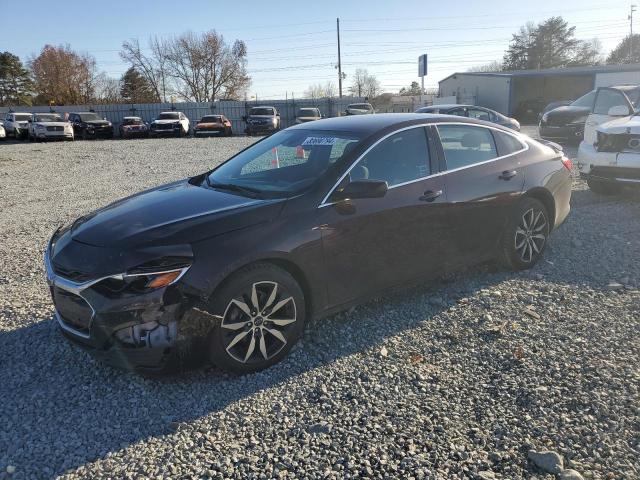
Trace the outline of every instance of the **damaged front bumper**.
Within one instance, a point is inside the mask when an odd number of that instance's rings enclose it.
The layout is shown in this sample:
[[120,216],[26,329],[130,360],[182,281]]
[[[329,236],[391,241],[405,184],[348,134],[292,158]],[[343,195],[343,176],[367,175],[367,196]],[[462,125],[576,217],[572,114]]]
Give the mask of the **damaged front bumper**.
[[210,318],[203,323],[200,315],[186,315],[192,308],[189,301],[180,293],[177,284],[143,293],[116,294],[103,287],[106,277],[84,281],[75,281],[56,274],[47,248],[44,259],[48,283],[55,307],[55,319],[66,339],[84,349],[97,359],[115,367],[149,373],[170,371],[184,366],[202,355],[202,341],[211,325]]
[[598,151],[595,146],[583,141],[580,145],[577,160],[577,167],[581,177],[587,179],[593,179],[604,182],[634,187],[640,187],[640,152],[626,151],[613,152],[611,151]]

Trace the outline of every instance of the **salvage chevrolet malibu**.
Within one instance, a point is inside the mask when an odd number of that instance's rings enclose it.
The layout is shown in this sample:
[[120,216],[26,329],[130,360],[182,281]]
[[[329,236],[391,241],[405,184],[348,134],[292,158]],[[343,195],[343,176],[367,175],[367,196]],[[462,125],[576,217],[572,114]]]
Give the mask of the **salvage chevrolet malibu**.
[[225,369],[241,373],[255,372],[281,360],[297,341],[308,318],[327,315],[397,287],[478,262],[495,259],[515,270],[531,267],[541,258],[550,233],[568,216],[571,187],[569,161],[557,146],[542,144],[512,130],[468,118],[419,114],[381,114],[326,119],[291,127],[255,143],[211,171],[134,195],[80,218],[54,233],[45,251],[45,264],[59,327],[67,338],[110,364],[145,372],[170,370],[205,358]]

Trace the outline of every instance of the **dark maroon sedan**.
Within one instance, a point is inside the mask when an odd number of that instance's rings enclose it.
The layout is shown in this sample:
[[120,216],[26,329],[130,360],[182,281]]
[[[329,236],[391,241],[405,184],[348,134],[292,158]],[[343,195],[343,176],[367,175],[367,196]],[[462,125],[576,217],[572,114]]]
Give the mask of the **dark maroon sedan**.
[[255,143],[211,171],[134,195],[83,217],[55,232],[46,250],[45,262],[59,326],[66,337],[111,364],[140,371],[165,370],[185,365],[188,359],[208,359],[224,368],[241,373],[257,371],[281,360],[297,341],[307,320],[341,310],[398,286],[492,258],[515,270],[530,268],[541,258],[550,234],[568,215],[571,190],[570,163],[561,150],[494,124],[453,116],[416,114],[380,114],[326,119],[289,128]]

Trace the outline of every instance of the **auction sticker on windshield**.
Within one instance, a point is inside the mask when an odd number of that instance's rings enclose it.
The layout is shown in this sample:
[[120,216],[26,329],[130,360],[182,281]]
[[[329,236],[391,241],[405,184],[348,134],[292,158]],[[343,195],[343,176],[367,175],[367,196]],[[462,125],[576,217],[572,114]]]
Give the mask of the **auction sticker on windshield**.
[[336,142],[336,138],[332,137],[307,137],[301,145],[304,146],[333,146]]

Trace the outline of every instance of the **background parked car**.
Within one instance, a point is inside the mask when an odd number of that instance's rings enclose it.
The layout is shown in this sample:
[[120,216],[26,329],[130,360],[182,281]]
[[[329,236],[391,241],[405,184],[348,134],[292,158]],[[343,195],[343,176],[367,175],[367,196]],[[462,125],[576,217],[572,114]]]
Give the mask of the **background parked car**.
[[295,123],[298,124],[318,120],[322,118],[319,108],[310,108],[304,107],[306,108],[300,108],[296,117]]
[[539,123],[539,134],[542,138],[560,141],[573,141],[578,142],[582,140],[584,132],[584,127],[587,117],[592,110],[597,90],[593,90],[567,105],[557,107],[542,114]]
[[538,118],[538,122],[541,120],[543,115],[548,112],[562,106],[566,106],[571,104],[574,100],[562,100],[558,101],[554,101],[547,104],[544,108],[539,114]]
[[7,136],[13,136],[17,139],[26,139],[28,135],[28,122],[31,118],[33,114],[24,112],[20,113],[11,112],[6,114],[4,122],[4,126]]
[[581,176],[586,177],[589,187],[597,193],[608,194],[614,193],[623,185],[640,186],[640,128],[638,128],[640,117],[634,114],[637,110],[640,99],[640,86],[627,85],[623,86],[597,88],[595,92],[594,106],[585,123],[584,138],[579,147],[577,164]]
[[251,108],[248,115],[243,118],[246,123],[246,127],[245,132],[249,135],[264,133],[272,133],[279,130],[281,125],[280,115],[276,108],[272,106],[257,106]]
[[96,112],[74,112],[69,114],[68,120],[73,126],[75,138],[89,139],[104,138],[106,139],[113,138],[113,128],[112,123],[101,117]]
[[195,125],[193,133],[194,137],[208,135],[217,135],[232,136],[232,123],[223,115],[205,115]]
[[471,105],[465,105],[450,104],[446,105],[436,105],[418,108],[415,113],[420,113],[445,114],[471,118],[491,122],[518,131],[520,130],[520,125],[518,121],[512,118],[506,116],[496,111],[483,107]]
[[356,104],[352,104],[348,105],[345,111],[345,115],[355,115],[370,114],[374,114],[375,111],[372,105],[368,103],[358,103]]
[[161,112],[158,117],[151,122],[150,129],[150,134],[152,137],[167,136],[174,136],[179,137],[188,135],[190,128],[190,122],[184,113],[175,111]]
[[119,131],[120,137],[125,139],[132,138],[145,138],[149,136],[149,128],[147,124],[143,121],[141,117],[133,116],[124,117],[122,122],[119,127]]
[[63,119],[59,114],[53,113],[35,113],[30,120],[28,130],[28,136],[30,141],[63,140],[74,141],[74,131],[71,123]]
[[5,140],[6,138],[6,130],[5,130],[3,125],[1,121],[0,123],[0,140]]

